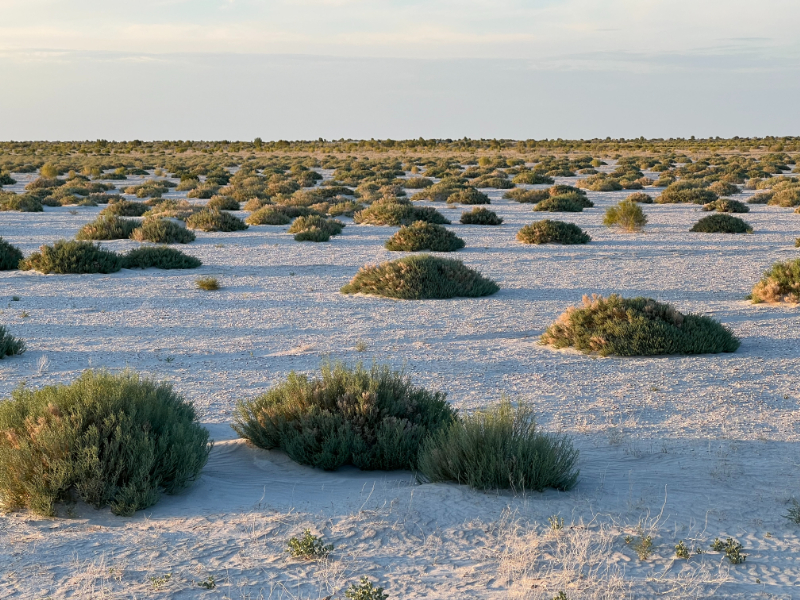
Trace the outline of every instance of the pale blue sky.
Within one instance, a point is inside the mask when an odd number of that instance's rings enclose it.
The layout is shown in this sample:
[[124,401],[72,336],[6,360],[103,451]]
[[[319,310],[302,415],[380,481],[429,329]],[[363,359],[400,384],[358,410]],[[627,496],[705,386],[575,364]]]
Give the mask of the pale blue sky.
[[4,90],[0,97],[0,139],[253,139],[460,137],[565,138],[766,135],[800,135],[800,115],[795,104],[800,92],[800,3],[795,0],[570,0],[516,1],[442,0],[418,1],[314,0],[284,1],[236,0],[0,0],[0,76]]

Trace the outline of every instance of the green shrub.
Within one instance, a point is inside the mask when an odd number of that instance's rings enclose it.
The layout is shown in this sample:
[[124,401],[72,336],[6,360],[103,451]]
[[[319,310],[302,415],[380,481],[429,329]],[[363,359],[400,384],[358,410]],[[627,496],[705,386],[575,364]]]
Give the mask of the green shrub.
[[83,226],[75,236],[77,240],[107,240],[128,239],[134,231],[140,224],[136,221],[120,218],[114,215],[99,216],[95,221]]
[[489,225],[493,226],[502,224],[503,220],[502,218],[498,217],[496,213],[482,207],[474,207],[471,211],[462,213],[460,220],[461,224],[474,225]]
[[732,538],[728,537],[725,543],[717,538],[710,545],[713,551],[724,552],[726,556],[732,564],[740,564],[746,561],[747,554],[742,554],[743,546],[738,541]]
[[419,458],[419,471],[430,482],[454,481],[479,490],[512,489],[518,492],[533,490],[541,492],[546,488],[569,490],[576,484],[579,472],[576,466],[578,452],[566,436],[541,433],[537,430],[532,409],[522,402],[516,408],[507,400],[503,400],[499,405],[464,416],[454,421],[449,427],[434,434],[424,442]]
[[407,189],[421,189],[430,187],[435,183],[431,179],[424,177],[415,177],[403,180],[403,186]]
[[296,235],[293,237],[297,241],[309,241],[320,242],[329,241],[331,236],[339,235],[344,227],[344,224],[337,220],[324,218],[316,215],[305,217],[298,217],[287,231]]
[[495,176],[485,176],[483,177],[478,177],[471,182],[475,188],[510,189],[514,187],[514,183],[503,177]]
[[447,197],[447,203],[452,204],[458,203],[468,205],[479,205],[490,204],[490,200],[488,196],[473,187],[468,187],[455,192]]
[[132,269],[145,269],[149,268],[168,269],[193,269],[201,266],[202,262],[195,257],[187,255],[178,250],[164,246],[145,246],[130,251],[122,257],[123,262],[122,264],[123,268]]
[[291,223],[292,219],[279,207],[267,205],[250,214],[244,221],[251,225],[283,225]]
[[73,241],[59,240],[52,246],[42,245],[39,250],[20,263],[20,270],[34,270],[46,274],[51,273],[64,274],[111,273],[119,271],[122,266],[122,258],[112,251],[104,250],[99,246],[87,241]]
[[606,212],[603,223],[606,227],[617,227],[629,232],[639,232],[644,226],[648,220],[638,203],[624,200],[614,206],[609,207]]
[[635,202],[641,204],[653,204],[653,198],[648,194],[641,192],[637,192],[632,194],[631,194],[625,198],[625,201],[631,202]]
[[[765,302],[773,303],[784,302],[796,304],[800,302],[800,258],[784,262],[778,262],[772,265],[762,278],[752,289],[751,298],[754,303]],[[800,237],[797,242],[797,246],[800,247]]]
[[221,210],[236,211],[240,210],[240,205],[238,201],[228,196],[213,196],[206,205],[206,209],[217,210]]
[[169,219],[149,217],[144,220],[140,227],[134,230],[131,235],[131,239],[142,242],[145,241],[162,244],[173,244],[177,243],[182,244],[190,243],[196,239],[195,233],[183,226],[176,223]]
[[389,596],[384,591],[384,587],[376,587],[367,577],[362,576],[358,584],[352,584],[345,592],[345,598],[348,600],[386,600]]
[[726,198],[722,198],[713,202],[703,205],[702,211],[715,211],[725,213],[745,213],[749,212],[749,207],[744,203],[734,200]]
[[582,212],[586,205],[593,206],[593,203],[576,194],[566,194],[562,195],[556,195],[535,204],[533,211],[560,212]]
[[54,516],[56,503],[69,501],[76,497],[98,508],[109,505],[114,514],[127,515],[155,504],[162,492],[172,494],[182,489],[197,476],[206,462],[211,448],[207,431],[198,423],[194,408],[167,384],[144,379],[131,371],[114,375],[103,371],[86,371],[70,385],[49,386],[36,391],[22,386],[12,393],[11,398],[0,405],[0,485],[0,508],[7,511],[27,508],[39,514]]
[[599,173],[577,181],[578,187],[600,192],[623,190],[623,186],[618,179],[612,177],[605,173]]
[[465,246],[464,241],[443,226],[421,221],[417,221],[408,226],[403,226],[384,244],[389,251],[407,251],[411,252],[425,250],[437,252],[447,252],[459,250]]
[[714,214],[702,218],[691,228],[690,232],[717,233],[753,233],[752,227],[740,218],[725,214]]
[[[4,326],[0,324],[0,360],[10,356],[19,355],[25,352],[26,348],[25,343],[21,340],[12,336]],[[2,508],[2,503],[0,500],[0,508]],[[2,475],[0,475],[0,480],[1,482]]]
[[0,211],[38,212],[43,212],[43,206],[41,200],[32,194],[25,194],[21,195],[11,192],[4,192],[0,191]]
[[567,244],[584,244],[591,241],[591,237],[585,233],[575,224],[554,220],[543,220],[525,226],[520,229],[516,236],[517,240],[523,243],[530,244],[542,244],[546,243]]
[[734,184],[723,181],[716,181],[707,188],[719,196],[728,196],[741,193],[741,190]]
[[503,198],[513,200],[519,203],[528,203],[535,204],[551,197],[548,190],[542,190],[538,189],[534,190],[528,189],[516,188],[504,193]]
[[451,223],[442,214],[432,207],[418,207],[412,206],[410,201],[401,199],[392,198],[375,202],[370,206],[354,214],[354,221],[358,224],[388,225],[397,226],[410,224],[416,221],[424,221],[437,224],[447,224]]
[[523,171],[515,176],[511,181],[515,184],[553,184],[555,180],[551,177],[535,171]]
[[151,208],[143,202],[138,202],[126,200],[121,200],[110,204],[100,212],[100,216],[110,215],[122,217],[138,217],[143,215]]
[[769,192],[762,193],[756,194],[747,200],[747,204],[768,204],[772,198],[772,194],[773,193]]
[[685,203],[706,204],[714,201],[718,199],[718,195],[711,190],[702,188],[691,182],[682,181],[678,181],[667,186],[663,193],[656,198],[655,202],[660,204],[669,203]]
[[769,204],[784,207],[795,207],[800,206],[800,184],[794,183],[788,183],[775,186],[772,189],[772,196],[768,203]]
[[261,448],[283,450],[296,462],[332,471],[344,465],[352,465],[365,470],[415,469],[420,445],[427,436],[448,425],[455,416],[443,393],[435,393],[413,386],[408,377],[385,366],[374,366],[368,370],[359,364],[354,369],[341,364],[331,365],[322,365],[321,377],[313,379],[291,372],[285,381],[255,399],[237,403],[232,428],[242,437]]
[[[253,212],[255,212],[264,207],[272,203],[271,201],[265,198],[254,197],[247,200],[243,206],[243,210]],[[260,224],[258,223],[250,223],[253,224]]]
[[651,299],[641,297],[625,299],[615,293],[607,298],[595,295],[590,298],[584,295],[582,307],[571,307],[542,334],[541,342],[558,348],[571,347],[585,353],[597,353],[601,355],[638,356],[734,352],[741,344],[728,328],[709,317],[691,314],[683,315],[671,306]]
[[216,291],[222,288],[221,287],[217,278],[208,276],[210,277],[205,277],[199,278],[195,281],[197,288],[206,291]]
[[187,227],[191,229],[198,229],[207,232],[217,231],[220,232],[231,232],[244,230],[248,228],[247,224],[239,218],[230,214],[231,213],[216,210],[204,209],[188,217],[186,221]]
[[287,550],[293,558],[300,558],[308,560],[319,559],[327,557],[334,548],[333,544],[324,544],[321,539],[311,534],[310,529],[305,529],[302,538],[294,537],[290,538],[287,544]]
[[344,294],[354,294],[358,293],[400,299],[416,300],[423,299],[443,299],[457,297],[477,297],[495,294],[499,289],[496,283],[464,265],[458,260],[441,258],[428,255],[413,255],[407,257],[374,265],[363,266],[350,283],[342,287],[340,291]]
[[23,253],[17,248],[0,237],[0,271],[16,270],[23,259]]

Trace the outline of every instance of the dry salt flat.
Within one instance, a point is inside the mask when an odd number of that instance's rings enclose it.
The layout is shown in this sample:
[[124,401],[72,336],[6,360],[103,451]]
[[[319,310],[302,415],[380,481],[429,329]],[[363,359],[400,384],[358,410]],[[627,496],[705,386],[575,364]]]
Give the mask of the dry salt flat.
[[[256,226],[237,233],[203,233],[182,249],[205,263],[195,271],[123,271],[110,275],[43,275],[21,272],[0,273],[0,321],[30,346],[25,355],[0,361],[0,398],[22,383],[35,386],[70,380],[89,367],[133,368],[170,381],[198,407],[216,442],[204,474],[190,489],[128,519],[80,505],[65,519],[45,520],[21,512],[0,517],[0,598],[341,598],[346,587],[365,574],[396,598],[552,598],[562,591],[570,598],[800,598],[800,528],[783,517],[800,490],[800,369],[800,310],[791,306],[751,305],[744,297],[772,262],[795,258],[800,216],[787,209],[754,204],[744,218],[756,229],[753,235],[694,234],[687,231],[703,214],[696,205],[644,205],[650,222],[642,234],[624,234],[601,226],[604,210],[629,192],[588,193],[596,206],[581,213],[537,213],[490,190],[491,208],[506,220],[499,228],[457,225],[462,209],[438,205],[468,246],[455,256],[498,282],[502,291],[488,298],[409,302],[338,294],[360,266],[405,255],[384,250],[383,243],[397,228],[348,224],[329,244],[298,243],[280,226]],[[449,484],[419,485],[410,473],[321,472],[297,465],[280,454],[247,447],[227,426],[236,400],[263,392],[292,370],[314,372],[324,359],[389,363],[406,370],[418,384],[446,391],[456,407],[467,410],[493,403],[504,395],[533,402],[542,428],[570,433],[581,451],[579,485],[570,493],[488,494]],[[743,342],[737,353],[697,357],[599,358],[541,347],[537,338],[557,316],[587,293],[645,295],[674,304],[680,311],[706,313],[729,325]],[[0,213],[0,235],[28,254],[42,244],[69,237],[98,214],[100,207],[45,208],[45,213]],[[586,246],[525,246],[514,240],[520,226],[545,218],[575,222],[594,238]],[[318,563],[290,560],[285,541],[307,527],[336,546],[329,560]],[[679,541],[708,550],[714,537],[739,539],[748,555],[746,563],[732,566],[720,553],[710,552],[685,561],[674,556]],[[625,536],[652,535],[653,555],[641,562]],[[212,274],[225,286],[218,293],[195,290],[195,278]],[[547,519],[555,514],[564,519],[564,529],[552,531]],[[103,246],[122,251],[138,244],[116,240]],[[197,585],[213,575],[213,591]]]

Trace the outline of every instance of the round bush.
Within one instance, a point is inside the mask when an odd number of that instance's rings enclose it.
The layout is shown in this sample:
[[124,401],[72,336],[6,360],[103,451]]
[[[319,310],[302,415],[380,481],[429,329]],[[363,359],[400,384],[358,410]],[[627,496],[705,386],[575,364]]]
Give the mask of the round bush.
[[17,248],[0,237],[0,271],[17,270],[21,261],[23,260],[23,253]]
[[46,274],[51,273],[64,274],[111,273],[119,271],[122,266],[122,260],[120,256],[112,251],[104,250],[99,246],[87,241],[73,241],[59,240],[52,246],[42,245],[39,250],[20,263],[20,270],[34,270]]
[[424,441],[419,457],[419,471],[430,482],[453,481],[480,490],[511,489],[523,493],[530,490],[543,491],[546,487],[566,491],[575,486],[579,473],[576,464],[579,454],[567,436],[542,433],[537,429],[532,409],[524,402],[513,408],[509,400],[504,400],[498,406],[476,412],[453,420],[449,427],[441,429]]
[[144,215],[150,208],[148,205],[142,202],[137,202],[125,200],[121,200],[110,204],[100,212],[100,216],[110,215],[122,217],[138,217]]
[[625,299],[615,293],[606,298],[594,294],[591,298],[584,296],[582,307],[570,307],[542,334],[541,343],[559,348],[572,347],[582,352],[621,356],[680,355],[732,352],[739,348],[740,342],[727,327],[706,316],[680,313],[671,306],[648,298],[641,297]]
[[648,194],[641,192],[637,192],[632,194],[631,194],[625,198],[625,201],[631,202],[635,202],[641,204],[653,204],[653,198]]
[[716,181],[707,188],[719,196],[728,196],[741,193],[739,187],[731,183],[723,181]]
[[606,212],[603,223],[607,227],[617,227],[629,232],[635,232],[640,231],[646,224],[648,220],[638,203],[623,200],[615,206],[609,207]]
[[0,325],[0,360],[10,356],[19,355],[25,352],[26,348],[25,343],[21,340],[11,335],[3,325]]
[[528,203],[535,204],[544,200],[550,198],[550,193],[546,190],[535,190],[516,188],[504,193],[503,198],[513,200],[519,203]]
[[201,230],[207,232],[230,232],[246,230],[249,226],[239,218],[230,214],[231,213],[216,210],[204,209],[188,217],[186,223],[188,228]]
[[11,192],[4,192],[0,191],[0,211],[38,212],[43,212],[42,200],[31,194],[25,194],[21,195]]
[[[785,262],[774,263],[762,278],[753,288],[751,296],[752,301],[756,303],[764,302],[773,303],[783,302],[796,304],[800,302],[800,259],[796,259]],[[795,244],[800,248],[800,237]]]
[[751,209],[744,203],[726,198],[722,198],[713,202],[703,205],[702,210],[707,211],[715,211],[725,213],[747,213]]
[[491,295],[500,290],[496,283],[464,265],[461,261],[436,257],[428,255],[413,255],[407,257],[379,264],[362,267],[350,283],[341,288],[342,294],[354,294],[358,293],[400,299],[443,299],[457,297],[477,297]]
[[523,243],[530,244],[543,244],[547,243],[566,244],[584,244],[591,241],[591,237],[585,233],[575,224],[554,220],[542,220],[522,227],[517,234],[517,240]]
[[338,220],[330,219],[315,215],[304,217],[298,217],[287,231],[296,235],[293,237],[297,241],[307,241],[322,242],[329,241],[331,236],[339,235],[345,225]]
[[553,184],[555,179],[542,173],[533,171],[523,171],[515,176],[511,181],[515,184]]
[[234,416],[233,429],[242,437],[261,448],[282,450],[298,463],[333,471],[344,465],[352,465],[365,470],[416,469],[419,450],[424,439],[449,425],[455,416],[443,393],[434,393],[412,385],[410,379],[402,373],[375,365],[369,371],[359,365],[354,368],[338,365],[323,365],[321,376],[313,379],[291,372],[285,381],[253,400],[238,403]]
[[75,236],[77,240],[109,240],[126,239],[130,238],[134,230],[139,226],[138,222],[133,220],[120,218],[114,215],[99,216],[95,221],[83,226]]
[[173,244],[177,243],[184,244],[194,241],[196,237],[194,232],[179,224],[169,219],[153,217],[145,219],[141,226],[134,230],[130,237],[135,240],[140,242],[147,241],[162,244]]
[[496,213],[482,207],[474,207],[471,211],[462,213],[460,220],[461,224],[474,225],[486,225],[493,226],[502,224],[503,220],[502,218],[498,217]]
[[418,251],[425,250],[439,252],[447,252],[459,250],[465,246],[465,242],[443,226],[421,221],[417,221],[408,226],[403,226],[384,244],[389,251]]
[[236,211],[240,210],[240,205],[238,201],[229,196],[213,196],[206,205],[206,208],[213,210],[221,210]]
[[533,211],[558,212],[582,212],[588,201],[590,207],[594,205],[591,202],[576,194],[565,194],[563,195],[556,195],[535,204]]
[[468,187],[455,192],[447,197],[447,204],[454,204],[456,203],[468,205],[479,205],[490,204],[490,200],[488,196],[473,187]]
[[660,204],[669,203],[685,203],[706,204],[714,201],[718,199],[718,195],[711,190],[702,188],[691,182],[679,181],[668,185],[663,193],[656,198],[655,202]]
[[38,390],[19,387],[7,401],[0,402],[0,466],[0,508],[7,511],[27,508],[38,514],[55,516],[57,503],[69,501],[73,496],[98,508],[110,506],[113,513],[126,516],[155,504],[161,493],[173,494],[187,486],[199,473],[206,463],[211,447],[207,431],[198,423],[194,408],[166,383],[156,383],[129,371],[117,375],[102,371],[86,371],[70,385],[47,386]]
[[354,221],[358,224],[389,225],[394,226],[407,225],[417,221],[424,221],[437,224],[447,224],[451,223],[442,214],[432,207],[414,207],[409,200],[391,198],[393,199],[376,201],[370,206],[354,214]]
[[430,187],[435,183],[431,179],[424,177],[415,177],[403,180],[403,186],[407,189],[421,189]]
[[251,225],[283,225],[291,223],[292,219],[286,214],[286,212],[275,206],[265,206],[250,214],[244,221]]
[[123,262],[121,267],[129,269],[145,269],[149,268],[168,269],[191,269],[200,267],[203,263],[195,257],[187,255],[178,250],[163,246],[158,247],[148,246],[144,246],[130,251],[122,257]]
[[753,229],[750,225],[741,219],[727,214],[714,214],[702,218],[691,228],[690,232],[717,233],[728,233],[732,234],[741,233],[752,233]]

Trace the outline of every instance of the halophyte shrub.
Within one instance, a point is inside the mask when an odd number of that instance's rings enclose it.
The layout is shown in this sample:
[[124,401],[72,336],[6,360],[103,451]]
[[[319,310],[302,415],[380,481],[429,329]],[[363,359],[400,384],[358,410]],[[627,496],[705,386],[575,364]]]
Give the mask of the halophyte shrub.
[[518,241],[528,244],[543,244],[547,243],[566,244],[585,244],[591,241],[591,237],[583,231],[577,225],[549,219],[532,223],[521,228],[516,237]]
[[730,234],[743,233],[752,233],[753,229],[750,225],[738,217],[734,217],[728,214],[713,214],[702,218],[691,228],[690,232],[717,233],[726,233]]
[[389,251],[408,251],[412,252],[424,250],[438,252],[449,252],[459,250],[465,246],[464,241],[443,226],[421,221],[417,221],[408,226],[403,226],[384,244]]
[[23,260],[23,253],[17,248],[0,237],[0,271],[17,270],[21,261]]
[[460,220],[461,224],[472,225],[487,225],[492,226],[502,224],[503,220],[493,211],[480,207],[475,207],[470,211],[462,213]]
[[[796,304],[800,303],[800,258],[788,261],[774,263],[757,284],[752,288],[751,298],[754,303],[766,302],[771,303],[777,303],[782,302]],[[796,246],[800,247],[800,237]]]
[[624,200],[617,204],[607,209],[604,219],[603,224],[608,227],[616,227],[628,232],[636,232],[641,231],[646,224],[648,220],[638,203]]
[[129,269],[145,269],[149,268],[168,269],[191,269],[200,267],[203,263],[195,257],[187,255],[178,250],[164,246],[144,246],[139,248],[131,250],[122,257],[122,267]]
[[122,266],[122,259],[118,254],[104,249],[99,246],[87,241],[73,241],[59,240],[52,246],[44,245],[20,263],[20,270],[34,270],[46,274],[52,273],[63,274],[113,273],[119,271]]
[[195,233],[184,226],[165,218],[149,217],[144,220],[140,226],[133,231],[130,237],[131,239],[142,242],[146,241],[161,244],[184,244],[192,242],[196,239]]

